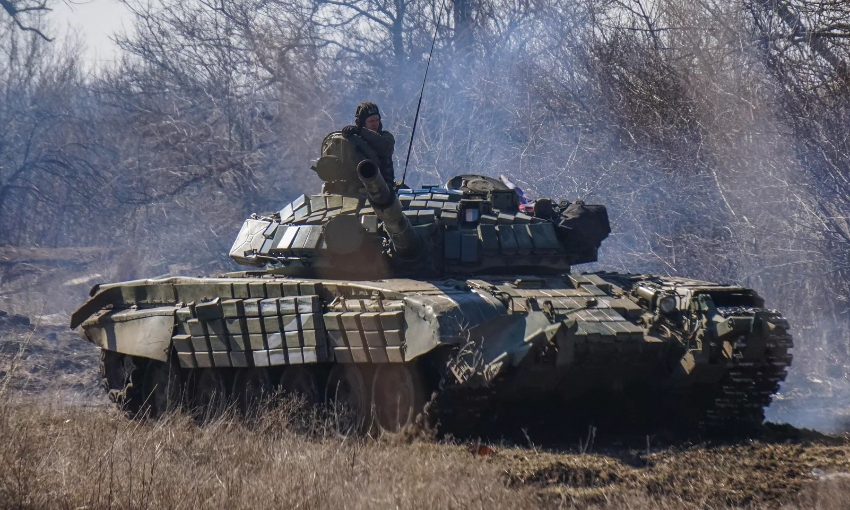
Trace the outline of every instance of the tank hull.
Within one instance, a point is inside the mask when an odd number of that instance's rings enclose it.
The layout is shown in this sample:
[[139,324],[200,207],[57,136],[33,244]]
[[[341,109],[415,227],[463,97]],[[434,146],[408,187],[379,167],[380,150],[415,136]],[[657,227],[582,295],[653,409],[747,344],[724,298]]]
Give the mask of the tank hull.
[[[117,283],[94,288],[92,297],[72,316],[72,327],[80,326],[81,335],[104,350],[104,385],[114,400],[131,412],[161,413],[176,394],[207,411],[217,405],[215,394],[247,403],[259,391],[270,391],[279,385],[309,395],[311,401],[333,401],[344,387],[348,406],[361,407],[359,424],[375,421],[381,429],[396,430],[412,421],[407,415],[421,412],[427,399],[434,401],[428,411],[445,425],[455,419],[469,423],[498,409],[534,405],[545,412],[599,393],[630,396],[626,400],[648,402],[646,408],[668,420],[671,412],[684,422],[726,430],[757,424],[790,365],[792,340],[779,313],[765,309],[758,295],[746,288],[683,279],[609,273],[575,274],[551,277],[507,276],[431,280],[393,279],[362,281],[291,278],[260,272],[231,274],[216,278],[174,278]],[[404,414],[401,424],[379,416]]]

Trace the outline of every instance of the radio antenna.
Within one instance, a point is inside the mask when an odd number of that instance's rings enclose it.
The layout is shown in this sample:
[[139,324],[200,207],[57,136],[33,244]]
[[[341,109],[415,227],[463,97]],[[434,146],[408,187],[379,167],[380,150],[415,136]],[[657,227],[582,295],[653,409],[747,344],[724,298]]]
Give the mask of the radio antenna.
[[445,9],[445,0],[443,3],[443,8],[438,14],[436,22],[435,30],[430,49],[427,62],[416,110],[408,148],[406,156],[404,170],[402,180],[402,184],[405,183],[411,151],[419,116],[422,100],[424,93],[424,88],[427,80],[427,76],[433,52],[442,14]]

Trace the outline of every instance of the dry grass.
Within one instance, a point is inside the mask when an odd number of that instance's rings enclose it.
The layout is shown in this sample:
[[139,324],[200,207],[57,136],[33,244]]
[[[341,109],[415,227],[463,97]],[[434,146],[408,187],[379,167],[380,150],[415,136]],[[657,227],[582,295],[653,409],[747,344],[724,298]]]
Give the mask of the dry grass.
[[553,500],[567,504],[611,506],[613,501],[626,508],[775,508],[779,507],[836,509],[847,508],[847,498],[850,493],[850,449],[847,440],[839,438],[821,437],[817,441],[773,442],[756,441],[743,444],[653,448],[650,452],[620,448],[607,448],[603,454],[574,455],[538,451],[530,456],[527,451],[515,450],[503,452],[511,483],[527,488],[534,486]]
[[385,438],[380,440],[338,436],[331,421],[298,409],[296,405],[281,405],[248,422],[231,414],[200,426],[188,416],[176,414],[159,421],[130,421],[111,407],[69,403],[69,391],[44,384],[21,384],[19,380],[37,380],[30,363],[39,340],[23,329],[0,339],[0,450],[0,509],[211,508],[560,508],[696,509],[719,508],[814,508],[822,510],[845,509],[850,496],[850,436],[825,436],[775,426],[763,441],[731,445],[670,446],[632,449],[617,443],[618,438],[598,438],[590,454],[496,445],[492,455],[471,455],[466,444],[419,436]]
[[459,447],[442,447],[431,443],[395,445],[384,442],[327,437],[307,438],[288,429],[286,412],[269,412],[252,428],[237,420],[225,418],[201,427],[182,415],[155,422],[133,422],[102,410],[11,404],[0,407],[0,507],[17,508],[411,508],[479,508],[499,506],[529,506],[535,502],[531,490],[512,490],[506,486],[497,465],[486,462],[470,462],[470,455]]
[[496,446],[494,455],[472,456],[464,445],[426,440],[380,440],[337,437],[329,426],[314,428],[310,434],[296,431],[304,426],[290,407],[269,411],[251,424],[228,416],[202,426],[179,414],[160,421],[130,421],[111,410],[37,402],[21,403],[5,397],[0,406],[0,508],[502,508],[537,507],[620,508],[816,508],[824,510],[843,509],[850,494],[850,480],[841,473],[850,471],[850,448],[845,440],[833,438],[813,443],[765,444],[655,449],[647,459],[643,452],[622,449],[601,454],[556,453],[524,448]]

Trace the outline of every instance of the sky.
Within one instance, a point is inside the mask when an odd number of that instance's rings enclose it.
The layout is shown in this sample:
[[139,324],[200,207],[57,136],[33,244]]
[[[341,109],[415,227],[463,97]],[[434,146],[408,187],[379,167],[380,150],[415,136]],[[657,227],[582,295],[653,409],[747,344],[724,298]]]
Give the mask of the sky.
[[62,40],[66,33],[78,33],[86,47],[84,58],[88,64],[94,67],[117,58],[118,47],[108,38],[113,34],[131,26],[131,15],[125,4],[117,0],[58,0],[50,4],[53,10],[49,16],[51,26],[50,35],[56,38],[57,42]]

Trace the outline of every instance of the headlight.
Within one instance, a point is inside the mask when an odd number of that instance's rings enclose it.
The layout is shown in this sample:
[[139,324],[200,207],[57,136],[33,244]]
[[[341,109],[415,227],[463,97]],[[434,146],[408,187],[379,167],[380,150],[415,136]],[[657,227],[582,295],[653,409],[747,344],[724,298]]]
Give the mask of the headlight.
[[660,299],[659,306],[660,311],[664,314],[669,314],[676,310],[676,299],[672,296],[668,295]]

